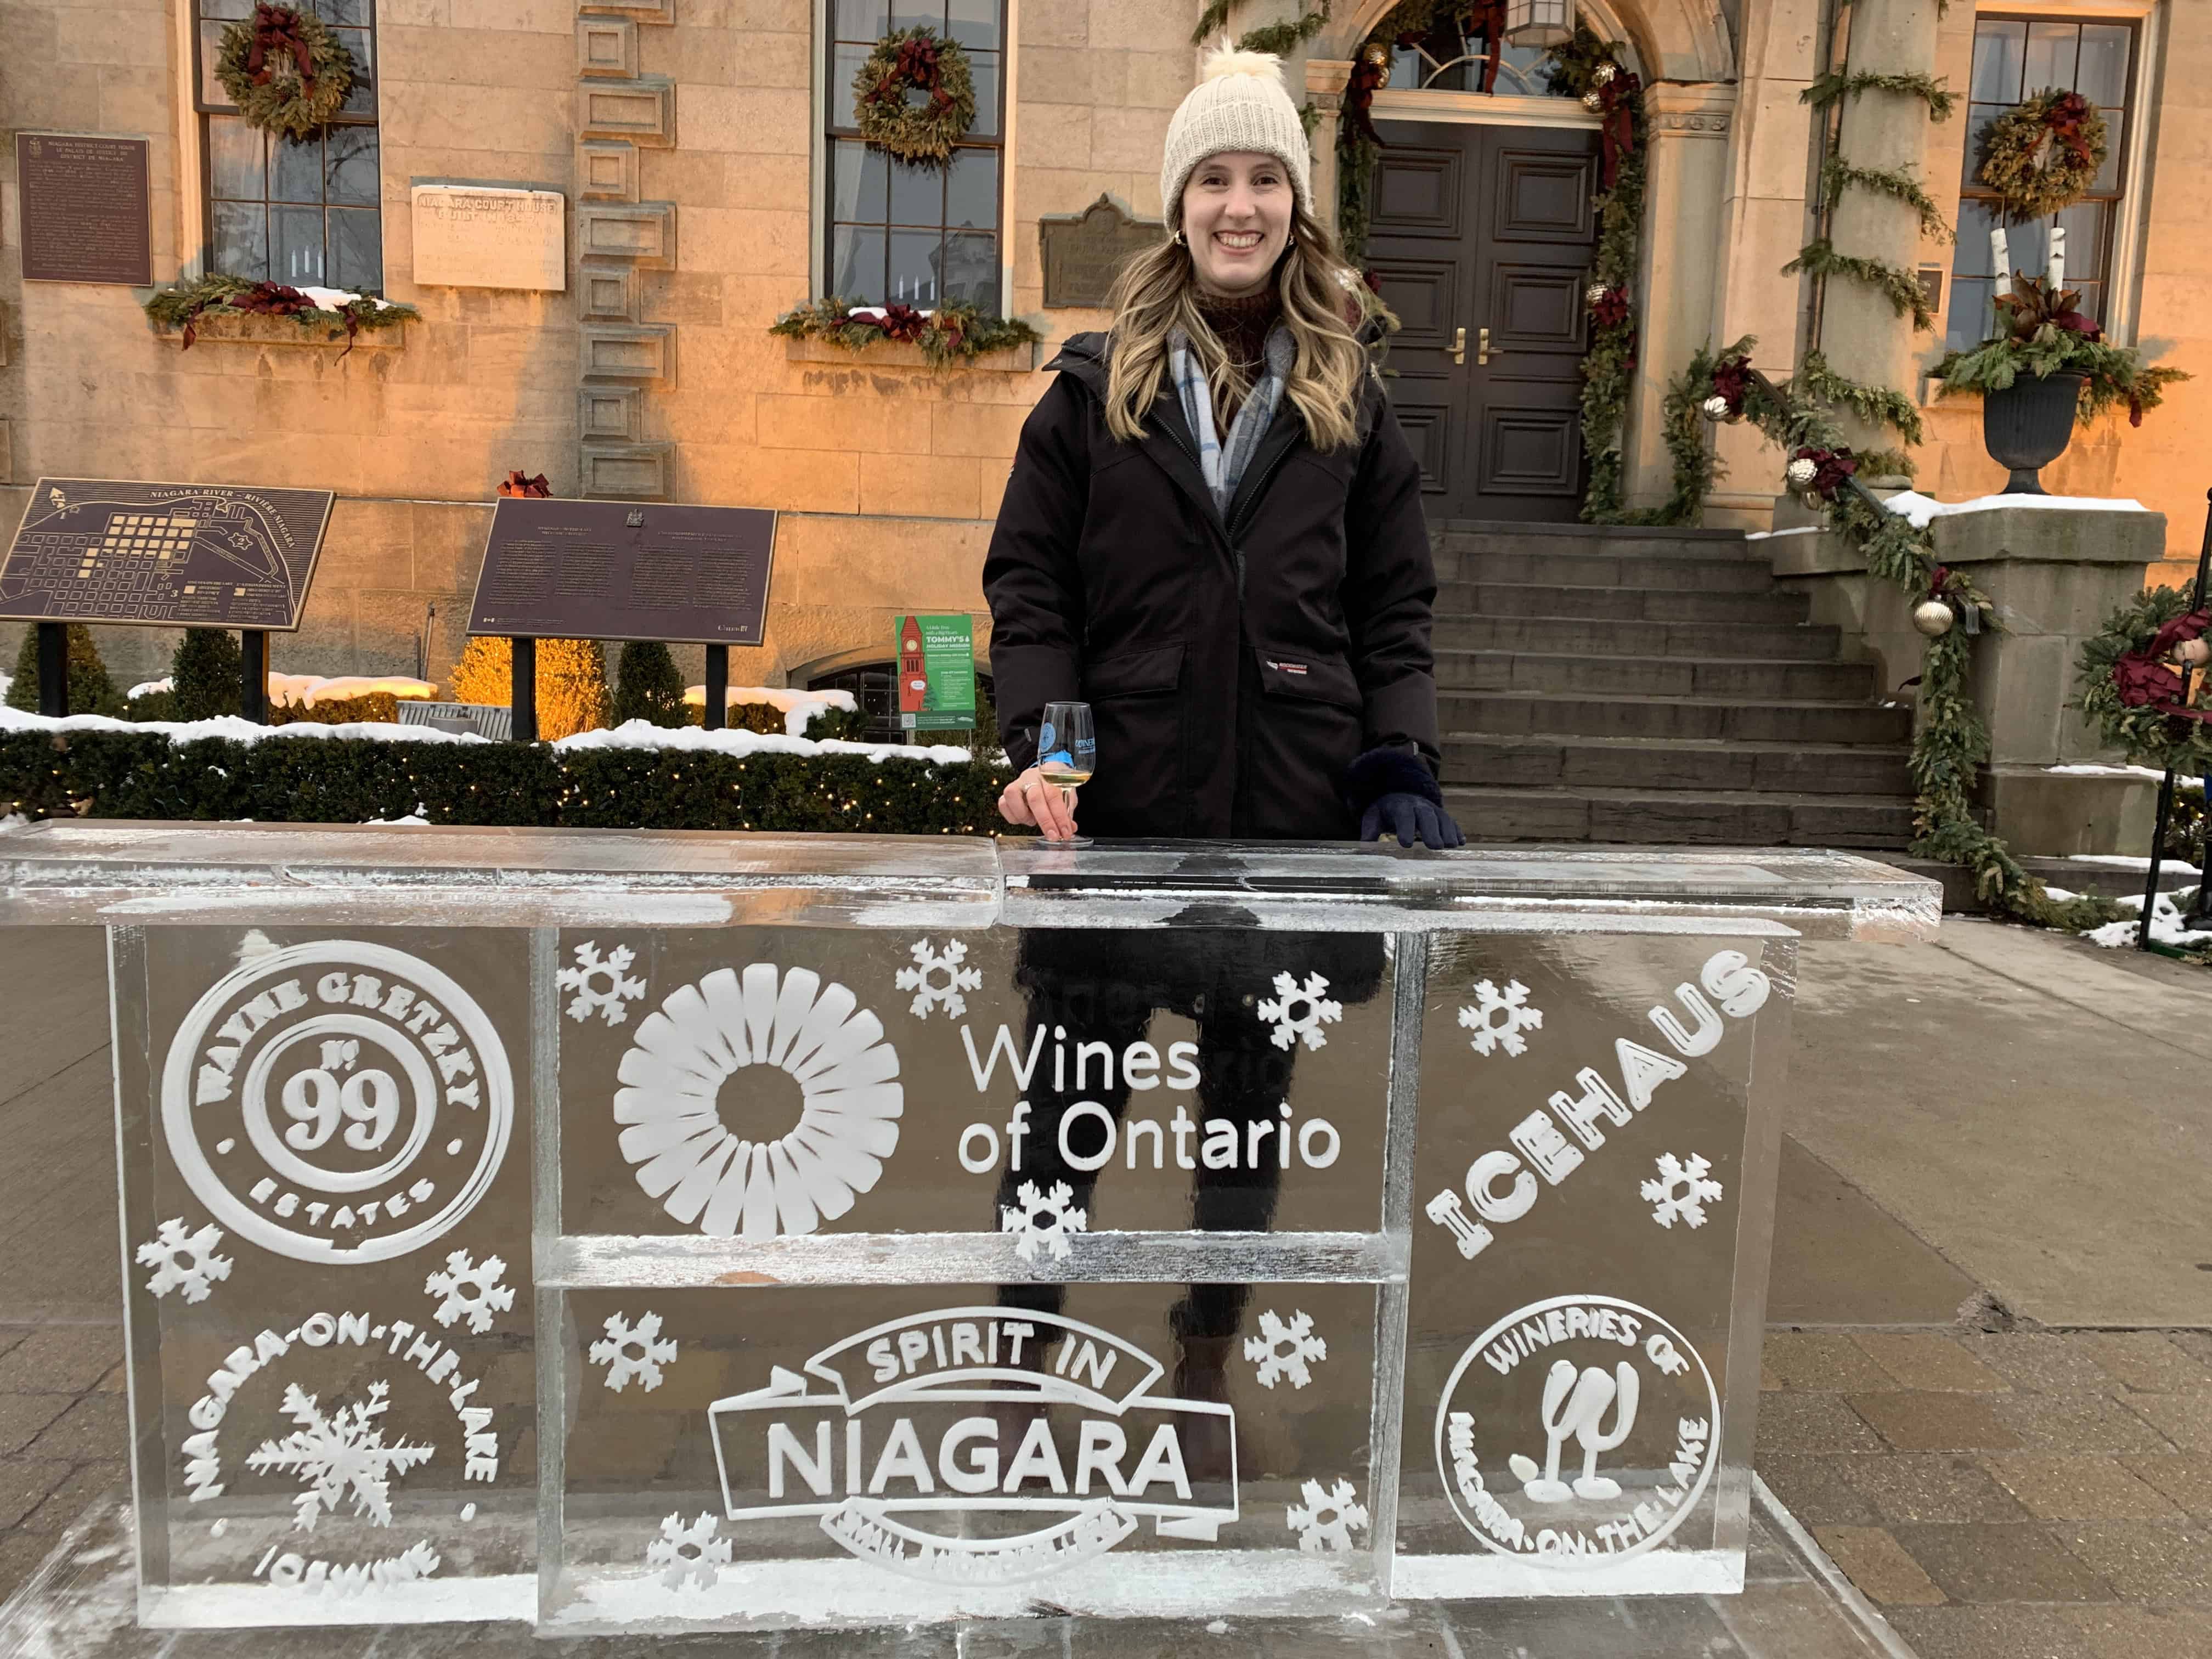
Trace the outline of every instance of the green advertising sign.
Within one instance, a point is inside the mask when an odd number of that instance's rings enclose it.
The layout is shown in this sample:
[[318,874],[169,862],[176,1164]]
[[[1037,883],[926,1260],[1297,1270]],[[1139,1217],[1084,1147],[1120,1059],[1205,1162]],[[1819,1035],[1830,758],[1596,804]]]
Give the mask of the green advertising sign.
[[895,619],[896,678],[901,727],[908,732],[972,728],[976,709],[971,617],[962,614],[942,616],[902,615]]

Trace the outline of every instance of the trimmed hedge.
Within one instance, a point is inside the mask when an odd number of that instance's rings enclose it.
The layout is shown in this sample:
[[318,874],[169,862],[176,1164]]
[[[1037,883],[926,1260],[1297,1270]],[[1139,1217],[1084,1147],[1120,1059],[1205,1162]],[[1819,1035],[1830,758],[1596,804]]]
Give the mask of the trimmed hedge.
[[694,750],[302,738],[245,742],[210,737],[173,744],[165,732],[0,731],[0,815],[354,823],[420,814],[434,824],[967,835],[1010,831],[994,809],[1008,774],[983,763],[941,764],[854,755],[717,754]]

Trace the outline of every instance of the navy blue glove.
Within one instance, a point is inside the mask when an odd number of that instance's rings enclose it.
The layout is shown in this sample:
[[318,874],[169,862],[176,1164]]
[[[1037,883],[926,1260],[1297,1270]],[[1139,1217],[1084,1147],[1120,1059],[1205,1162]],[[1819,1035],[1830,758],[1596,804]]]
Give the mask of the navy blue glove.
[[1395,833],[1401,847],[1411,847],[1417,841],[1431,850],[1463,846],[1463,836],[1444,806],[1442,792],[1433,775],[1415,749],[1394,745],[1376,748],[1363,754],[1348,767],[1339,793],[1347,808],[1360,817],[1359,840],[1376,841],[1387,832]]

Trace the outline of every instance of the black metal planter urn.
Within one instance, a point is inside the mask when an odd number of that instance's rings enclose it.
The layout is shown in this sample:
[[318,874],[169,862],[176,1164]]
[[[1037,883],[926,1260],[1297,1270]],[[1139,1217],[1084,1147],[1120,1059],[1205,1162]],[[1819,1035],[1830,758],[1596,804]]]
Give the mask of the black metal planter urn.
[[2041,379],[2023,373],[2008,388],[1984,393],[1983,421],[1985,447],[1993,459],[2011,470],[2003,494],[2048,495],[2039,480],[2039,469],[2061,455],[2069,444],[2084,375],[2069,373],[2055,373]]

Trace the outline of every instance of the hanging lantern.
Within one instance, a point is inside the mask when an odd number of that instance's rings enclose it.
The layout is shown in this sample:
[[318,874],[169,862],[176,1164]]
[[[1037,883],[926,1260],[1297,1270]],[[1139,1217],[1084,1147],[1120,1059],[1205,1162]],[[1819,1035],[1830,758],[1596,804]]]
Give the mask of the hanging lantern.
[[1565,43],[1572,36],[1572,0],[1507,0],[1506,37],[1515,45],[1525,47],[1547,48]]

